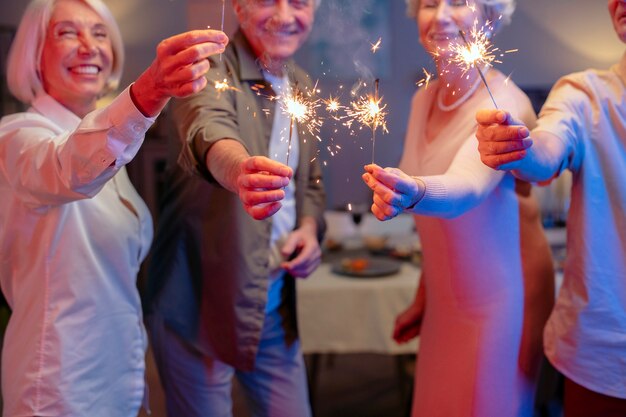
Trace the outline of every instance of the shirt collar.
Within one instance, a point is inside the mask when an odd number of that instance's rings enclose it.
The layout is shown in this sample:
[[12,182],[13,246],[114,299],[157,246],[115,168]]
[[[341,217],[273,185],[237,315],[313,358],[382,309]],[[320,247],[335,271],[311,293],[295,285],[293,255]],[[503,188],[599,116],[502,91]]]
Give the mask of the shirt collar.
[[619,76],[622,81],[622,82],[626,87],[626,54],[625,52],[619,63],[618,63],[612,67],[612,70]]
[[[264,80],[262,69],[258,60],[252,49],[251,45],[241,30],[238,30],[233,37],[233,42],[235,47],[238,52],[240,65],[240,79],[245,81],[254,80],[260,81]],[[289,59],[286,64],[288,74],[292,73],[289,68],[293,68],[294,63],[293,59]]]
[[30,103],[33,110],[49,119],[54,120],[56,124],[65,130],[73,130],[80,124],[81,120],[79,117],[53,98],[45,93],[41,93]]

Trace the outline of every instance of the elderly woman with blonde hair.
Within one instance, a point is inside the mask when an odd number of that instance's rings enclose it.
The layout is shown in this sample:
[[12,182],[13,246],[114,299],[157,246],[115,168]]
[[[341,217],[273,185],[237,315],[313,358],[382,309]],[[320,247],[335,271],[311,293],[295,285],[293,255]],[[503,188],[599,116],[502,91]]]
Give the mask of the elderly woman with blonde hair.
[[2,356],[3,416],[134,417],[145,399],[144,358],[147,343],[135,278],[152,240],[151,214],[129,181],[124,167],[139,150],[146,132],[170,98],[191,95],[206,86],[207,56],[223,51],[228,39],[221,31],[191,31],[161,41],[155,59],[145,72],[107,106],[96,110],[96,100],[118,86],[123,64],[123,50],[120,32],[109,10],[101,0],[33,0],[27,7],[10,51],[8,63],[8,84],[12,94],[31,107],[25,112],[4,117],[0,122],[0,286],[13,312],[5,334]]
[[[414,95],[400,168],[382,168],[373,164],[367,166],[363,179],[374,192],[372,212],[382,221],[406,211],[414,215],[424,254],[421,282],[414,303],[397,318],[394,336],[399,343],[421,334],[412,417],[454,416],[498,416],[517,417],[532,416],[534,395],[541,355],[542,329],[552,306],[554,279],[549,247],[542,230],[538,205],[530,193],[530,184],[515,180],[512,175],[490,170],[481,163],[476,147],[475,109],[492,105],[489,94],[475,69],[467,71],[454,64],[451,45],[463,45],[461,30],[469,35],[475,23],[491,37],[509,20],[515,7],[514,0],[408,0],[408,14],[417,21],[420,43],[433,56],[439,77]],[[481,68],[497,102],[509,108],[517,118],[533,126],[536,117],[527,97],[499,71],[486,65]]]

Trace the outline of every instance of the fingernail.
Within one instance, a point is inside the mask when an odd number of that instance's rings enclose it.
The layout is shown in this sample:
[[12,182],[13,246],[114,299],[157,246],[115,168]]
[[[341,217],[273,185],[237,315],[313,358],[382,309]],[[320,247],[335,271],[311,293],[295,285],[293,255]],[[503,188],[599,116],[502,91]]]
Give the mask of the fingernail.
[[523,127],[519,129],[519,131],[520,137],[525,138],[529,136],[530,134],[530,133],[528,129],[529,128]]
[[529,138],[524,138],[523,140],[522,138],[522,143],[525,148],[529,147],[533,144],[533,140]]

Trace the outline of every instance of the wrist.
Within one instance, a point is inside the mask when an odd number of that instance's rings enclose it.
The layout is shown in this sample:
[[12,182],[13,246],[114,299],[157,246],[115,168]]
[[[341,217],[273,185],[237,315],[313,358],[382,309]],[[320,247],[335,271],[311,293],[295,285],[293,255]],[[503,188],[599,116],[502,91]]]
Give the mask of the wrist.
[[160,95],[157,88],[149,81],[150,77],[147,69],[130,87],[130,95],[133,102],[139,111],[146,117],[154,117],[158,115],[165,106],[169,100],[169,96]]
[[247,152],[240,143],[233,139],[224,138],[212,144],[207,151],[205,155],[205,164],[206,168],[219,184],[228,190],[239,195],[239,178],[245,171],[245,163],[249,156]]
[[412,178],[415,182],[417,188],[417,192],[415,193],[413,201],[411,203],[405,210],[410,210],[414,209],[416,205],[420,202],[424,195],[426,190],[426,186],[422,179],[418,177],[412,177]]
[[301,221],[300,226],[299,228],[315,236],[317,235],[317,224],[314,218],[312,217],[304,217]]

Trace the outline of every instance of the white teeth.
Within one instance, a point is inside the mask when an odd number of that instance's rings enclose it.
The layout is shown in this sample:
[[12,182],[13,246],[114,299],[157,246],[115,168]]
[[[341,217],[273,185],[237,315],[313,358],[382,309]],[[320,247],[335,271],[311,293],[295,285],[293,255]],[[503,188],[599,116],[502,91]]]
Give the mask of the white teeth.
[[432,36],[431,34],[431,39],[436,40],[434,41],[449,40],[455,38],[455,35],[449,34],[433,34]]
[[78,67],[73,67],[71,70],[76,73],[81,74],[88,74],[93,75],[98,74],[99,70],[97,66],[76,66]]

